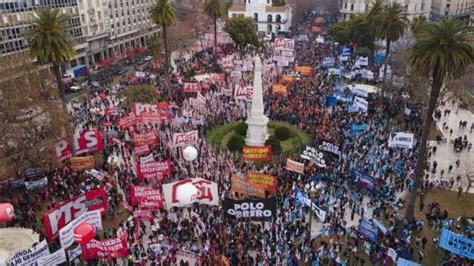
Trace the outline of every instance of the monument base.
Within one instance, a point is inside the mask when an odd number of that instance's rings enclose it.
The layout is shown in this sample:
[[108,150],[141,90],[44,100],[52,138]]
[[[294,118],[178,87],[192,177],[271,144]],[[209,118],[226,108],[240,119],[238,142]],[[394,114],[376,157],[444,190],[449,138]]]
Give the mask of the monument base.
[[245,121],[248,126],[247,133],[247,137],[245,140],[247,146],[265,146],[265,143],[269,136],[267,126],[269,119],[265,116],[262,116],[258,117],[251,117]]

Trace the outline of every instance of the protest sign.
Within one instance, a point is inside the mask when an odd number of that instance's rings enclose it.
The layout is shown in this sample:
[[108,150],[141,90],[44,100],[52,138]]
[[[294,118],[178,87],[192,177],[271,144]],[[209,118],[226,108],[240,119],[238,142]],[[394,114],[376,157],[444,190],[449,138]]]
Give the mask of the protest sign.
[[389,141],[388,143],[389,147],[401,148],[405,148],[412,149],[414,144],[414,134],[410,133],[400,132],[391,132],[389,137]]
[[244,100],[250,102],[252,101],[253,95],[253,86],[241,84],[242,83],[239,83],[235,85],[234,95],[234,99],[237,100]]
[[146,145],[153,146],[158,144],[158,138],[154,130],[152,130],[152,131],[144,133],[138,134],[140,133],[135,133],[133,136],[133,143],[135,147],[138,147]]
[[307,206],[309,202],[309,206],[313,212],[320,221],[324,223],[326,219],[327,214],[328,213],[317,206],[316,202],[312,201],[313,200],[308,199],[306,203]]
[[368,129],[368,125],[366,124],[352,124],[351,127],[350,131],[353,132],[359,132],[366,131]]
[[290,51],[294,51],[295,44],[295,40],[294,39],[286,38],[276,38],[275,41],[274,49],[277,50]]
[[340,146],[324,140],[319,140],[318,142],[318,146],[319,150],[330,153],[337,156],[337,158],[340,158],[342,154],[340,147]]
[[265,190],[271,192],[269,193],[275,194],[277,189],[277,179],[273,176],[268,174],[253,172],[248,172],[247,174],[247,178],[250,184],[254,186],[260,187],[260,186],[264,188]]
[[191,203],[198,202],[196,203],[217,206],[219,202],[218,188],[217,183],[200,178],[189,178],[183,180],[163,185],[163,193],[167,209],[174,207],[183,207],[185,203],[180,201],[177,195],[179,193],[180,187],[184,185],[191,184],[195,186],[198,191],[197,195],[188,195]]
[[37,189],[46,187],[48,183],[48,178],[46,177],[44,177],[40,179],[35,181],[28,182],[24,182],[25,188],[29,191],[31,191]]
[[266,160],[270,160],[272,155],[272,147],[270,146],[255,147],[253,146],[244,146],[243,149],[242,154],[244,161],[251,161]]
[[281,82],[289,84],[292,84],[297,81],[297,78],[293,76],[285,75],[284,75],[281,80]]
[[330,96],[326,97],[326,106],[329,107],[335,106],[337,103],[337,98],[333,96]]
[[43,214],[43,221],[45,228],[45,233],[48,240],[51,241],[57,238],[59,230],[65,226],[74,219],[87,211],[100,210],[103,215],[107,213],[108,208],[108,203],[105,190],[102,188],[99,189],[91,190],[69,200],[52,209],[49,210]]
[[131,113],[127,116],[122,117],[119,121],[119,127],[123,129],[125,129],[136,126],[137,121],[137,117],[136,117],[135,113]]
[[151,222],[153,221],[153,217],[150,211],[144,210],[135,210],[137,211],[133,211],[133,218],[138,221],[144,221]]
[[183,92],[186,93],[197,93],[201,91],[201,87],[200,83],[184,83],[183,86]]
[[474,260],[474,240],[468,238],[453,232],[444,227],[441,232],[439,240],[439,246],[444,249],[449,251],[457,255],[465,257],[471,260]]
[[142,145],[144,146],[139,146],[134,148],[134,154],[138,156],[146,155],[150,154],[150,150],[148,145]]
[[378,237],[378,231],[377,226],[372,223],[371,221],[364,218],[359,225],[358,232],[360,235],[366,239],[376,242]]
[[397,264],[395,265],[400,266],[421,266],[421,264],[416,263],[407,259],[400,257],[398,257]]
[[305,76],[309,76],[313,75],[313,68],[309,66],[295,66],[294,69],[295,71],[300,73],[301,75]]
[[362,98],[355,96],[353,102],[353,106],[359,110],[359,111],[366,112],[368,111],[368,101],[367,101]]
[[266,197],[264,186],[254,185],[249,182],[248,181],[247,177],[242,177],[238,175],[233,175],[231,178],[231,190],[236,193],[242,194],[255,197],[264,198]]
[[395,262],[397,262],[398,255],[396,251],[392,248],[389,248],[387,252],[387,255]]
[[100,241],[93,239],[85,245],[82,245],[82,251],[84,259],[85,260],[101,259],[105,259],[122,258],[128,255],[128,247],[125,235],[123,235],[119,238],[113,238]]
[[74,236],[74,232],[75,228],[81,224],[86,223],[90,224],[94,226],[96,230],[102,230],[102,225],[101,210],[96,210],[92,211],[85,212],[80,215],[71,222],[59,230],[59,235],[60,243],[62,248],[66,249],[72,245],[75,241]]
[[197,129],[192,131],[180,133],[174,133],[173,136],[173,143],[175,146],[176,147],[183,147],[195,144],[198,140],[199,138]]
[[276,84],[272,86],[272,93],[276,94],[280,94],[287,95],[288,93],[288,87],[284,85],[280,84]]
[[82,157],[72,157],[69,159],[71,167],[74,170],[80,170],[91,169],[95,167],[95,163],[94,156],[86,156]]
[[81,256],[82,252],[81,246],[79,244],[76,248],[67,251],[68,253],[68,260],[70,263],[74,261],[77,258]]
[[143,163],[138,163],[136,166],[137,174],[137,178],[140,180],[146,179],[155,178],[159,181],[161,181],[162,177],[166,175],[170,175],[172,170],[172,161],[170,160],[167,160],[163,161],[154,161]]
[[52,254],[45,256],[42,257],[37,260],[37,265],[40,266],[47,266],[58,265],[63,263],[66,262],[66,255],[65,250],[61,248],[62,249],[60,249]]
[[286,168],[287,170],[299,173],[304,174],[304,164],[290,159],[287,159]]
[[150,204],[153,204],[155,210],[162,209],[163,205],[163,197],[160,191],[161,190],[151,188],[149,187],[132,185],[130,188],[130,197],[131,205],[134,206],[139,205],[144,202],[151,203],[149,204],[145,204],[146,206],[151,207]]
[[74,136],[74,139],[75,155],[78,155],[89,152],[98,152],[103,151],[104,147],[103,143],[102,138],[98,129],[94,130],[89,130],[85,129],[80,132]]
[[62,161],[71,157],[72,155],[72,149],[68,141],[64,139],[62,139],[55,143],[55,147],[56,157],[59,161]]
[[237,219],[244,218],[257,221],[271,220],[276,214],[276,201],[274,198],[268,199],[256,199],[252,200],[248,199],[244,200],[234,200],[227,198],[223,201],[223,206],[224,212],[226,217],[231,218]]
[[365,188],[371,191],[375,190],[376,181],[375,177],[371,176],[366,172],[362,170],[358,169],[354,169],[352,170],[353,178],[353,182],[359,187]]
[[44,240],[40,242],[40,243],[33,247],[16,252],[16,254],[12,257],[6,261],[6,266],[27,265],[35,265],[36,261],[40,258],[50,255],[48,244],[45,239]]
[[303,160],[304,159],[308,160],[314,163],[319,167],[323,168],[327,166],[328,157],[321,151],[316,148],[310,146],[306,146],[300,156]]

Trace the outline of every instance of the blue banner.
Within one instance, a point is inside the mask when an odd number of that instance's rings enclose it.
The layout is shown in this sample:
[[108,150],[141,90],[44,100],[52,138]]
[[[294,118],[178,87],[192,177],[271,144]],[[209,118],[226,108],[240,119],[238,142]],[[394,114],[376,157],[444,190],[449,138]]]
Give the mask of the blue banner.
[[352,124],[350,129],[352,132],[356,132],[365,131],[367,130],[368,126],[367,124]]
[[328,107],[335,106],[337,102],[337,98],[333,96],[330,96],[326,97],[326,106]]
[[366,172],[362,170],[357,169],[353,169],[353,181],[357,186],[365,188],[372,191],[375,189],[376,181],[375,177],[371,176]]
[[369,240],[376,242],[378,237],[378,227],[372,222],[371,221],[364,218],[359,225],[358,231],[361,236]]
[[398,257],[397,264],[397,266],[421,266],[421,264],[416,263],[412,261],[405,259],[401,257]]
[[455,233],[451,231],[444,227],[441,232],[439,243],[440,247],[453,253],[460,256],[463,256],[472,260],[474,260],[474,240],[469,239],[461,235]]

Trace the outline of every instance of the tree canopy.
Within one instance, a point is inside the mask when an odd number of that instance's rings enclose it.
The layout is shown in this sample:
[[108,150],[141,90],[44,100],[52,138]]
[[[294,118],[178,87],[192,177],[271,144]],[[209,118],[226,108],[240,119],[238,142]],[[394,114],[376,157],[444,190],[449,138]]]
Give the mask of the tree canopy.
[[342,44],[348,44],[353,42],[359,46],[366,47],[370,49],[373,47],[373,37],[374,33],[371,28],[367,15],[361,14],[356,16],[350,20],[340,21],[330,26],[329,31],[330,35],[334,38],[334,40]]
[[241,16],[236,16],[227,21],[224,30],[229,34],[232,39],[239,47],[243,47],[247,45],[258,46],[259,44],[259,40],[252,19]]

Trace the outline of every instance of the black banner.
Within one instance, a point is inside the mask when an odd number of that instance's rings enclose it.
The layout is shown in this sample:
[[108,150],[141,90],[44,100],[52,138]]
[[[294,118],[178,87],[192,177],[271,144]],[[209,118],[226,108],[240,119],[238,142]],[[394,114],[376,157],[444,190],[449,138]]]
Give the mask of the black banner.
[[330,159],[326,153],[316,148],[310,146],[306,146],[305,150],[301,153],[300,158],[308,160],[314,163],[319,167],[323,168],[327,166]]
[[258,221],[269,220],[276,216],[276,198],[266,199],[259,199],[251,200],[253,199],[239,200],[234,200],[227,198],[223,202],[223,207],[225,212],[225,216],[229,218],[240,219],[247,219],[254,220]]
[[340,146],[324,140],[319,140],[318,143],[318,149],[325,152],[338,159],[342,156],[340,155],[342,155]]

